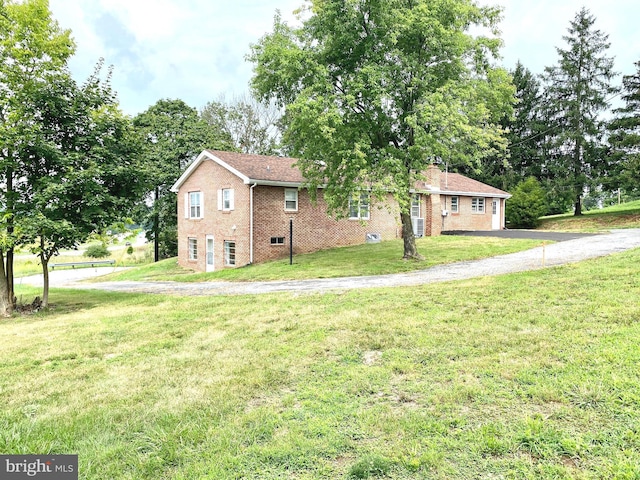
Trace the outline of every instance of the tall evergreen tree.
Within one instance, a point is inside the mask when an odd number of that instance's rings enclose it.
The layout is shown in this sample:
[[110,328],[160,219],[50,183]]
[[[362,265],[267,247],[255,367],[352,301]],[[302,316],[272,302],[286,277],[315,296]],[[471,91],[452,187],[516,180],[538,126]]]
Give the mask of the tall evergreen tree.
[[611,147],[612,171],[612,181],[608,186],[612,189],[622,188],[628,194],[635,196],[640,195],[640,60],[636,64],[636,73],[623,77],[623,93],[622,98],[625,103],[625,106],[615,110],[615,117],[609,125],[610,133],[609,142]]
[[613,58],[606,55],[609,48],[608,35],[595,28],[595,19],[586,8],[582,8],[570,24],[567,35],[562,37],[568,45],[565,49],[557,48],[559,58],[558,65],[545,69],[547,85],[546,109],[550,124],[553,128],[549,135],[550,147],[547,165],[550,175],[567,180],[564,186],[573,197],[575,215],[582,215],[582,198],[586,189],[599,184],[599,177],[605,166],[605,162],[601,147],[606,125],[601,118],[601,114],[610,107],[609,99],[616,90],[612,83],[615,74],[613,70]]
[[507,155],[490,156],[482,160],[479,170],[470,166],[453,167],[454,170],[491,185],[505,190],[510,191],[526,178],[533,176],[538,180],[542,180],[544,169],[543,154],[544,132],[547,128],[547,124],[542,120],[542,95],[540,79],[518,61],[515,70],[510,72],[515,89],[516,102],[513,108],[513,115],[503,115],[500,120],[500,124],[505,133],[509,146]]

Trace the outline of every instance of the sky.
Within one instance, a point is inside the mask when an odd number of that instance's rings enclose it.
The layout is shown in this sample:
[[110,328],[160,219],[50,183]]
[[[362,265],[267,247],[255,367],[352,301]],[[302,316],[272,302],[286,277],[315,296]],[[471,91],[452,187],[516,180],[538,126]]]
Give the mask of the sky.
[[[294,11],[303,4],[302,0],[49,0],[52,14],[62,28],[70,29],[77,46],[76,54],[68,64],[77,82],[83,82],[91,73],[100,58],[113,67],[112,85],[117,93],[123,111],[131,117],[144,111],[160,99],[180,99],[199,110],[209,101],[217,100],[224,96],[228,99],[248,92],[253,66],[245,59],[250,50],[250,45],[272,30],[274,15],[278,9],[286,22],[295,23]],[[637,26],[640,10],[639,0],[478,0],[483,5],[500,5],[504,8],[501,29],[504,42],[502,63],[506,68],[513,69],[518,60],[533,73],[543,73],[544,67],[557,64],[556,47],[565,47],[563,36],[578,11],[584,6],[596,17],[595,27],[608,34],[611,45],[609,52],[616,60],[616,70],[624,75],[635,72],[634,62],[640,61],[640,30]]]

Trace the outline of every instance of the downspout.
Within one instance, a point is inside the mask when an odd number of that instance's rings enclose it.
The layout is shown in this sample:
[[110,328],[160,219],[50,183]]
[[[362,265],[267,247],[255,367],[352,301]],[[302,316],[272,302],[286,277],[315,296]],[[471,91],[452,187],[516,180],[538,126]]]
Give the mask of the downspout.
[[254,260],[254,188],[258,185],[254,183],[250,188],[250,264],[253,264]]

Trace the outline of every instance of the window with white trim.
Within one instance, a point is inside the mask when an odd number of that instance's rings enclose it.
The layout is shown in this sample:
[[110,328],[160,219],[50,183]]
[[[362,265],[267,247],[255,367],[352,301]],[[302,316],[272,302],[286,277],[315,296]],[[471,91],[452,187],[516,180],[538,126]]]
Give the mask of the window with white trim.
[[189,260],[197,260],[198,256],[197,239],[189,236],[188,241],[188,252]]
[[481,197],[473,197],[471,201],[472,201],[471,208],[472,213],[476,213],[480,214],[485,212],[485,199]]
[[285,211],[298,211],[298,189],[292,188],[284,188],[285,206]]
[[419,194],[414,194],[413,196],[412,194],[411,205],[411,217],[414,218],[420,218],[421,216],[421,195]]
[[224,261],[226,266],[236,266],[236,243],[231,241],[224,241]]
[[459,213],[459,197],[457,196],[452,196],[450,200],[450,207],[451,213]]
[[285,241],[285,238],[283,237],[271,237],[271,245],[284,245]]
[[218,191],[218,210],[227,211],[234,210],[234,189],[222,189]]
[[369,201],[369,197],[367,193],[363,193],[358,195],[352,195],[349,200],[349,219],[369,220],[370,216]]
[[188,198],[189,202],[189,218],[203,218],[202,211],[202,192],[189,192]]

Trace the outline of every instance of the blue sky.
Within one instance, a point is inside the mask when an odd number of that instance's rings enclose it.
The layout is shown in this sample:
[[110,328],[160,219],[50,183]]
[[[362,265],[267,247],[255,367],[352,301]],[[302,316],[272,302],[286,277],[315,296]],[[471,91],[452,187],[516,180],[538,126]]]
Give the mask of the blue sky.
[[[277,8],[288,21],[295,21],[293,12],[304,2],[297,0],[50,0],[50,8],[61,26],[71,29],[78,51],[69,64],[74,75],[80,83],[90,74],[99,58],[104,57],[107,65],[113,65],[113,85],[118,94],[123,111],[132,116],[145,110],[161,98],[181,99],[198,109],[223,95],[229,97],[247,92],[252,66],[245,59],[250,46],[271,30],[274,15]],[[479,0],[482,4],[503,6],[502,37],[506,44],[502,52],[504,66],[511,69],[518,59],[529,69],[537,73],[558,62],[555,47],[564,45],[562,38],[575,15],[583,5],[597,18],[596,27],[608,34],[611,45],[610,54],[616,57],[616,70],[627,75],[635,70],[633,63],[640,60],[640,30],[636,27],[640,13],[640,2],[635,0]]]

